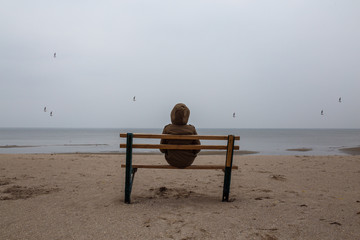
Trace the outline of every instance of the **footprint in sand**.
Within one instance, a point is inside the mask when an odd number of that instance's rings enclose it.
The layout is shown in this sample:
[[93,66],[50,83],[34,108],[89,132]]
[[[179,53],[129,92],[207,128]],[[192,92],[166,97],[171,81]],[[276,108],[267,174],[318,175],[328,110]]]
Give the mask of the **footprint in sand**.
[[151,219],[150,218],[148,219],[146,221],[145,220],[143,224],[145,225],[143,226],[148,228],[151,227]]
[[[159,219],[158,224],[165,224],[168,226],[163,229],[167,229],[163,232],[160,234],[167,237],[167,238],[176,239],[206,239],[209,237],[209,233],[206,229],[194,227],[194,223],[192,220],[188,220],[181,214],[167,213],[167,214],[159,216]],[[195,213],[191,212],[190,214],[193,215]],[[184,212],[186,213],[184,214],[189,214],[189,213]]]
[[151,188],[148,190],[152,192],[152,196],[148,198],[151,198],[149,199],[156,198],[166,198],[164,199],[171,198],[177,198],[175,199],[184,198],[189,198],[190,196],[190,195],[194,194],[194,192],[190,190],[186,189],[178,188],[171,189],[166,187],[161,187],[157,189]]
[[[334,222],[329,222],[330,225],[333,225],[342,226],[342,224],[336,221],[332,221]],[[322,218],[318,219],[321,221],[328,221],[326,219]]]
[[2,186],[7,185],[11,183],[11,180],[8,178],[3,178],[5,179],[0,179],[0,186]]
[[266,189],[257,189],[256,191],[268,193],[273,191],[272,190]]
[[3,196],[0,195],[0,200],[10,200],[25,199],[40,195],[52,193],[51,192],[59,191],[59,188],[52,188],[34,187],[30,187],[15,185],[10,187],[1,192],[5,195]]
[[256,197],[255,200],[259,200],[268,199],[272,199],[272,198],[268,196],[263,196],[265,197]]
[[286,180],[285,176],[276,174],[272,175],[269,177],[274,180],[282,181],[286,181]]
[[336,225],[341,226],[342,224],[338,222],[333,222],[329,223],[332,225]]
[[260,236],[260,239],[265,240],[277,240],[279,239],[275,236],[268,234],[253,233],[249,235],[248,235],[246,239],[259,239]]
[[283,192],[293,194],[297,196],[301,195],[297,192],[292,190],[286,190]]

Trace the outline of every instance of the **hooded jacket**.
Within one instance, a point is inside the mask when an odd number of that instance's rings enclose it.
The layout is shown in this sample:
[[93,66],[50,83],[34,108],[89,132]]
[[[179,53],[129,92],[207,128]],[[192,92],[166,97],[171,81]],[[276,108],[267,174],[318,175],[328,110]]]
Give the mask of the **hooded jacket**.
[[[180,103],[175,105],[170,115],[172,124],[166,125],[163,130],[163,134],[186,135],[197,135],[195,127],[187,123],[190,115],[190,111],[185,104]],[[189,166],[192,164],[200,150],[178,150],[160,149],[161,153],[165,153],[165,158],[168,163],[172,166],[180,168],[184,168]],[[162,139],[160,144],[167,144],[196,145],[200,145],[200,140],[172,140]]]

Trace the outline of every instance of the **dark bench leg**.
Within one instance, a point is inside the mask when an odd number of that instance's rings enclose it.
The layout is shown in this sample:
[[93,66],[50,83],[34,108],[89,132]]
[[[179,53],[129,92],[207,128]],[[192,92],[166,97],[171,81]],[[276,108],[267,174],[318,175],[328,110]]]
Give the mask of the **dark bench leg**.
[[131,204],[129,203],[131,202],[130,197],[132,188],[132,184],[134,179],[134,177],[136,170],[132,168],[132,150],[133,134],[128,132],[127,137],[126,156],[126,163],[125,182],[125,203]]
[[[126,176],[126,180],[127,180],[125,184],[125,203],[126,203],[130,204],[131,202],[130,198],[133,184],[135,175],[136,171],[137,173],[137,168],[132,168],[131,167],[130,174]],[[130,175],[130,180],[129,178]]]
[[224,182],[223,191],[223,195],[222,199],[223,203],[225,201],[229,201],[230,186],[231,178],[231,169],[230,167],[226,167],[225,170]]
[[231,175],[233,158],[234,138],[234,136],[233,135],[229,135],[228,138],[228,142],[226,158],[225,167],[224,181],[223,190],[223,194],[222,201],[229,201],[230,185],[231,179]]

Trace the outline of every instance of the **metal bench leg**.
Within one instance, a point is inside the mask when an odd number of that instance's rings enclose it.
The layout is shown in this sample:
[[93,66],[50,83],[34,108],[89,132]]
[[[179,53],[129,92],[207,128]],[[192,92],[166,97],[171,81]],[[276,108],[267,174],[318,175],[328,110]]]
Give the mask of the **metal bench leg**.
[[136,170],[135,169],[135,173],[132,168],[132,149],[133,135],[132,133],[128,133],[127,136],[126,155],[126,163],[125,182],[125,203],[131,204],[130,203],[130,197],[132,188],[132,184]]
[[135,175],[136,171],[137,173],[137,168],[133,168],[131,169],[130,180],[126,183],[125,184],[125,203],[131,204],[129,203],[131,203],[130,198],[133,184]]
[[230,186],[231,178],[231,174],[233,158],[234,139],[234,137],[233,135],[229,135],[228,138],[228,142],[226,158],[225,167],[224,181],[223,190],[223,194],[222,201],[229,201]]
[[223,203],[225,201],[229,201],[230,186],[231,178],[231,168],[226,167],[225,170],[224,182],[223,191],[223,195],[222,199]]

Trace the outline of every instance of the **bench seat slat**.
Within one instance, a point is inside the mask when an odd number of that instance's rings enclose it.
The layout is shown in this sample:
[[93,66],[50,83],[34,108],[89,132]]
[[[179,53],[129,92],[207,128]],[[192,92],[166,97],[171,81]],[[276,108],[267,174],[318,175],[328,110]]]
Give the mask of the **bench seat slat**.
[[[227,146],[223,145],[180,145],[162,144],[134,144],[133,143],[132,148],[154,149],[167,149],[186,150],[194,150],[205,149],[222,150],[226,150],[227,148]],[[120,148],[126,148],[126,144],[120,144]],[[239,150],[239,146],[234,146],[234,150]]]
[[[161,169],[204,169],[202,170],[211,169],[225,169],[225,166],[223,165],[192,165],[188,167],[184,168],[178,168],[168,165],[149,165],[137,164],[133,164],[132,167],[135,168],[142,168]],[[238,169],[238,166],[234,166],[233,164],[232,169]],[[126,168],[126,165],[124,164],[121,165],[122,168]]]
[[[198,140],[196,139],[205,140],[227,140],[228,138],[228,136],[218,135],[181,135],[161,134],[149,134],[137,133],[133,133],[133,138],[139,138],[166,139],[172,139],[191,140]],[[121,133],[120,136],[122,138],[126,138],[127,134],[125,133]],[[240,140],[240,136],[235,136],[235,140]]]

